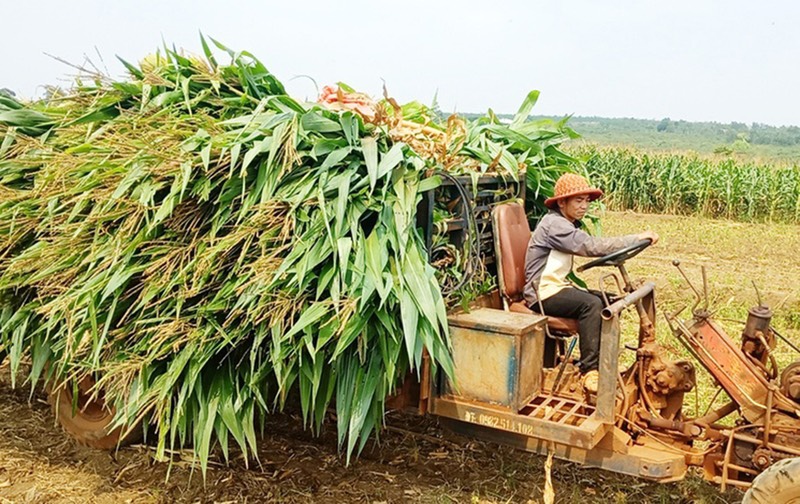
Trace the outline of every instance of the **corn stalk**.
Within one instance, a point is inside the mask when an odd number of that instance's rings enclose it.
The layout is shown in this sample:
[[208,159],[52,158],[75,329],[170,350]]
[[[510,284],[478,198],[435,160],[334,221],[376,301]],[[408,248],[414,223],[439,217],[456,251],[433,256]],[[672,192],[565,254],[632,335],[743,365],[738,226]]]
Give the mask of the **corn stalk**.
[[125,62],[131,77],[123,82],[96,76],[42,102],[23,104],[3,95],[0,105],[0,161],[0,355],[7,353],[15,377],[23,360],[31,360],[30,384],[43,380],[56,387],[92,374],[106,401],[116,407],[118,426],[149,425],[157,437],[158,455],[191,444],[205,471],[210,451],[219,446],[227,460],[231,439],[248,459],[257,454],[257,432],[269,428],[269,414],[290,402],[299,404],[306,425],[318,432],[331,405],[335,405],[339,442],[349,459],[382,424],[385,399],[409,372],[419,372],[424,351],[440,371],[452,376],[446,305],[415,222],[420,194],[440,184],[433,171],[517,174],[526,167],[531,198],[537,209],[552,190],[553,180],[573,163],[557,146],[575,134],[562,123],[527,121],[538,92],[530,93],[513,124],[503,124],[492,114],[470,124],[456,116],[442,122],[427,108],[415,103],[399,106],[391,98],[374,103],[372,116],[351,108],[298,102],[287,95],[281,83],[253,55],[213,43],[231,58],[224,66],[203,38],[204,59],[165,49],[135,65]]

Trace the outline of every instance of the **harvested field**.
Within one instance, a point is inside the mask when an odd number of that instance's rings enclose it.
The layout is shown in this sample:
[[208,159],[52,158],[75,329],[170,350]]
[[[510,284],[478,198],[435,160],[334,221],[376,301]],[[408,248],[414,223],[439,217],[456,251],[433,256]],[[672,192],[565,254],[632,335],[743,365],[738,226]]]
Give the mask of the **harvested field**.
[[[796,259],[800,244],[800,226],[788,224],[746,223],[687,216],[656,215],[627,212],[609,212],[603,222],[603,235],[632,234],[650,228],[660,234],[660,242],[626,264],[632,277],[656,283],[656,298],[659,309],[657,324],[658,336],[678,355],[686,355],[680,344],[670,344],[671,334],[662,314],[695,303],[691,291],[671,261],[677,259],[695,286],[702,291],[701,265],[706,267],[709,291],[709,307],[730,336],[738,339],[742,326],[737,321],[744,321],[749,308],[759,304],[753,282],[758,288],[765,304],[773,310],[773,327],[796,344],[800,341],[800,262]],[[797,358],[786,345],[780,344],[775,353],[783,366]],[[585,279],[591,287],[597,288],[600,277],[610,270],[600,268],[587,272]],[[630,337],[636,333],[634,314],[628,311],[622,330]]]
[[[177,455],[172,465],[154,460],[155,450],[143,444],[110,454],[82,448],[58,432],[42,393],[37,392],[29,401],[28,388],[11,390],[6,369],[0,371],[0,502],[82,503],[159,502],[542,502],[545,458],[453,435],[439,428],[436,420],[390,414],[379,443],[369,441],[361,457],[348,467],[337,453],[335,427],[331,423],[319,439],[299,427],[303,421],[292,414],[274,416],[261,439],[258,464],[249,468],[233,453],[230,466],[222,466],[220,453],[212,454],[205,484],[189,452]],[[658,216],[611,212],[604,221],[605,234],[629,233],[648,227],[660,233],[662,242],[630,262],[629,269],[633,276],[656,280],[659,300],[668,310],[689,298],[669,260],[682,257],[691,277],[700,279],[697,264],[708,263],[712,302],[724,316],[737,316],[756,301],[749,279],[756,280],[766,300],[776,312],[775,325],[796,342],[800,339],[800,267],[794,254],[800,247],[800,227],[787,225],[745,224],[688,217]],[[675,484],[656,484],[564,463],[555,463],[553,473],[556,502],[663,503],[701,502],[706,503],[738,502],[742,495],[734,491],[724,495],[695,476]],[[727,328],[735,335],[735,324]]]
[[[337,453],[335,433],[331,428],[319,439],[299,429],[300,417],[279,414],[261,441],[260,467],[246,468],[241,460],[234,460],[228,468],[211,460],[205,486],[197,464],[192,470],[191,457],[173,464],[169,480],[165,480],[170,465],[153,460],[154,449],[139,445],[111,454],[81,447],[54,428],[51,413],[40,394],[28,405],[26,391],[12,391],[5,380],[0,389],[0,503],[58,503],[249,502],[367,502],[426,502],[459,503],[541,502],[544,483],[544,458],[504,447],[471,440],[442,431],[435,420],[392,416],[387,420],[391,430],[382,433],[380,445],[369,443],[359,459],[348,467]],[[678,484],[660,485],[557,462],[552,473],[558,502],[691,502],[697,498],[709,503],[737,502],[740,494],[719,495],[716,489],[696,478]]]

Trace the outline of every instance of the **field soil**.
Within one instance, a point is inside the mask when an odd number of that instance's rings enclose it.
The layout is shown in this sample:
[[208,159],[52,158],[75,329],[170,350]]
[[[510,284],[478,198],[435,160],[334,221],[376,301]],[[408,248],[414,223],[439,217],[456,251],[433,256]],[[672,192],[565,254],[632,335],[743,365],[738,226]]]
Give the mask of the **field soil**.
[[[9,369],[0,366],[0,503],[297,502],[468,502],[472,503],[541,502],[545,483],[545,457],[455,435],[439,426],[436,419],[389,413],[379,440],[370,441],[359,459],[347,464],[337,449],[334,423],[317,438],[302,428],[302,420],[291,412],[272,416],[260,440],[259,460],[248,464],[234,453],[227,464],[218,452],[212,458],[205,481],[189,450],[172,454],[172,462],[155,460],[155,448],[145,443],[109,453],[83,448],[57,429],[43,392],[26,384],[11,388]],[[698,280],[698,264],[710,265],[711,306],[726,316],[743,315],[756,299],[749,280],[755,280],[767,302],[776,310],[775,325],[796,342],[800,337],[800,264],[795,256],[800,250],[800,226],[734,223],[693,218],[610,213],[604,219],[604,234],[625,234],[651,227],[663,237],[659,243],[628,263],[631,275],[656,281],[660,302],[670,309],[692,299],[670,261],[679,257]],[[723,494],[694,474],[679,483],[657,484],[556,461],[551,472],[557,502],[616,503],[716,503],[739,502],[742,494],[734,490]],[[594,283],[600,276],[594,272],[587,280]]]

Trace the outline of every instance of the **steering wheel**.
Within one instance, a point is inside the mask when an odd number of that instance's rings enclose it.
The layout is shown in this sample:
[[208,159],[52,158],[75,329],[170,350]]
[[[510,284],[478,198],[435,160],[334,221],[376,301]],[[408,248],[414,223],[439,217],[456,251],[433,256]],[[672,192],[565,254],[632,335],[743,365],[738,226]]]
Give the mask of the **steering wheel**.
[[644,239],[634,244],[594,260],[588,263],[584,264],[577,268],[577,272],[582,272],[595,267],[602,266],[618,266],[637,255],[653,243],[650,239]]

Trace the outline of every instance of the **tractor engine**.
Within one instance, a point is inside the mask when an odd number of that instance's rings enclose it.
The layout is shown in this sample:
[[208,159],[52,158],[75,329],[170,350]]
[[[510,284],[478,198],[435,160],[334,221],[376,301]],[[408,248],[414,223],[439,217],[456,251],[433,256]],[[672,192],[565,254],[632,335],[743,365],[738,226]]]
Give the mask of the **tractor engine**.
[[672,437],[677,437],[682,440],[696,434],[693,430],[687,432],[689,425],[683,423],[682,407],[685,393],[690,391],[694,388],[696,380],[694,365],[688,359],[672,360],[667,357],[663,348],[656,341],[648,341],[637,350],[637,360],[633,367],[626,373],[626,382],[631,385],[627,388],[629,396],[637,398],[631,404],[627,418],[642,427],[658,430]]
[[666,361],[660,360],[651,360],[649,367],[645,370],[646,384],[653,405],[661,414],[663,418],[674,419],[680,415],[684,394],[695,387],[695,370],[693,365],[689,360]]
[[[742,351],[753,363],[763,371],[768,379],[773,379],[777,377],[777,366],[774,360],[771,356],[771,351],[776,347],[776,340],[775,335],[770,326],[771,320],[773,313],[767,306],[760,305],[749,309],[748,316],[745,327],[742,333]],[[768,360],[772,367],[771,371],[767,368]]]

